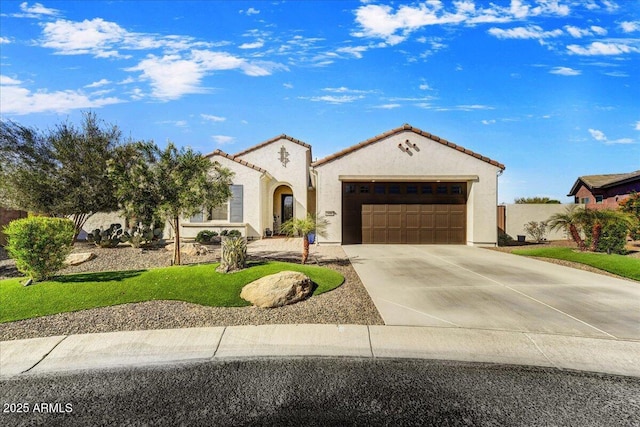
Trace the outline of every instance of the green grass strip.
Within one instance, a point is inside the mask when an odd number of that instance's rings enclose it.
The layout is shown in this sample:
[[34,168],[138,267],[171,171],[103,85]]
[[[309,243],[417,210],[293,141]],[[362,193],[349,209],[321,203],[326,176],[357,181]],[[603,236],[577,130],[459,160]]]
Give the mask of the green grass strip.
[[521,249],[513,251],[513,254],[536,257],[542,257],[570,261],[590,266],[630,279],[640,281],[640,259],[621,255],[614,254],[608,255],[604,253],[582,252],[578,252],[571,248],[561,247],[551,247],[549,248]]
[[317,285],[314,296],[336,288],[344,282],[344,277],[336,271],[321,267],[279,262],[249,262],[249,268],[232,274],[222,274],[215,271],[218,264],[207,264],[129,271],[86,273],[59,276],[50,281],[40,282],[28,287],[21,286],[24,278],[7,279],[0,281],[0,323],[86,309],[138,302],[157,300],[175,300],[216,307],[238,307],[251,305],[239,297],[243,286],[261,277],[286,270],[303,272]]

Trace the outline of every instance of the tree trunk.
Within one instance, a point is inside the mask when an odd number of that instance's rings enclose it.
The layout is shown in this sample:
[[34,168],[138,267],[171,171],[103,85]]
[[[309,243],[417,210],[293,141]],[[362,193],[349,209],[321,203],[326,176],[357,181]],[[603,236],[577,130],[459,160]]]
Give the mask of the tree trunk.
[[598,221],[596,221],[593,226],[592,231],[592,239],[590,251],[596,252],[598,248],[602,232],[602,224]]
[[305,264],[308,258],[309,252],[309,242],[308,237],[305,233],[303,236],[303,246],[302,259],[301,264]]
[[88,214],[83,213],[79,214],[75,214],[72,216],[75,230],[72,242],[72,245],[75,244],[80,233],[87,220],[91,215],[92,214]]
[[580,250],[583,251],[585,250],[585,246],[584,242],[579,233],[575,225],[571,224],[569,227],[570,233],[573,239],[577,244]]
[[173,220],[175,235],[174,244],[174,248],[173,265],[181,265],[181,259],[180,242],[179,221],[179,217],[175,216]]

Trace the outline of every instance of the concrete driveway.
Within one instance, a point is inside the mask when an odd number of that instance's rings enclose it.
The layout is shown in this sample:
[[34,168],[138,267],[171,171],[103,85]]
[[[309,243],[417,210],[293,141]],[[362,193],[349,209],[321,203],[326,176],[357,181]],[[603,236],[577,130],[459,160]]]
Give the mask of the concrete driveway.
[[411,245],[350,245],[342,246],[387,325],[454,327],[546,333],[590,337],[640,340],[640,283],[597,274],[510,254],[469,246]]

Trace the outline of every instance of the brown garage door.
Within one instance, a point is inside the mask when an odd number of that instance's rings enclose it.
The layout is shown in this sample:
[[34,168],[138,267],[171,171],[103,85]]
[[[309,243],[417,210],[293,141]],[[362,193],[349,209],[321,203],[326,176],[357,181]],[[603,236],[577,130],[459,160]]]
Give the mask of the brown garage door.
[[451,243],[464,244],[466,240],[466,216],[467,182],[343,182],[342,207],[342,244],[379,243]]
[[362,243],[367,244],[464,244],[466,240],[466,205],[460,204],[398,204],[394,205],[384,204],[363,204],[361,213],[362,229]]

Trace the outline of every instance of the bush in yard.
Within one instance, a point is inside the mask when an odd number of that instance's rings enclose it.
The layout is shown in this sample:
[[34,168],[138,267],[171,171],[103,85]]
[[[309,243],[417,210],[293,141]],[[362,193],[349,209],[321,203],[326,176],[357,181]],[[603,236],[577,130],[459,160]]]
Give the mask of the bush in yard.
[[525,233],[538,243],[546,239],[547,227],[547,222],[543,221],[539,222],[531,221],[524,225],[524,229]]
[[45,217],[30,217],[10,222],[3,230],[7,237],[7,244],[6,248],[9,256],[15,260],[18,270],[35,281],[45,280],[50,278],[63,267],[65,259],[71,251],[75,231],[74,222],[68,219]]
[[597,251],[602,252],[623,254],[627,253],[625,248],[628,231],[627,223],[619,222],[612,222],[603,226],[598,243]]
[[213,238],[218,236],[218,234],[216,231],[206,230],[201,230],[196,236],[195,241],[199,243],[209,243],[211,242]]
[[230,237],[241,237],[242,235],[240,231],[235,229],[233,230],[228,231],[227,236]]

